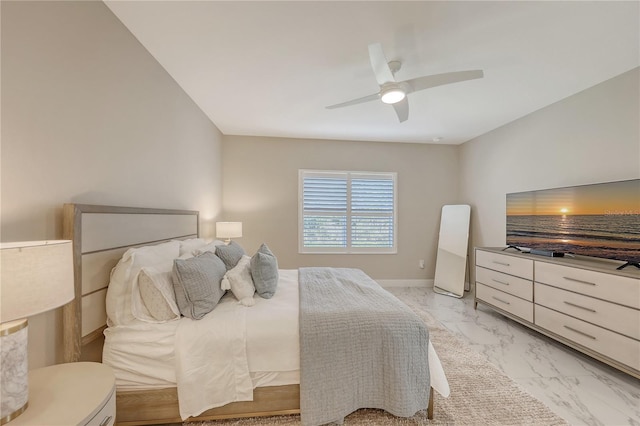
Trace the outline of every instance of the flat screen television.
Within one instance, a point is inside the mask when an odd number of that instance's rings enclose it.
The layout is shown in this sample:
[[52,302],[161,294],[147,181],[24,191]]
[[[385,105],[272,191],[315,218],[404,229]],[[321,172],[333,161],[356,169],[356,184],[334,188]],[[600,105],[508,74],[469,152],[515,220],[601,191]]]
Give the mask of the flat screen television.
[[640,259],[640,179],[506,194],[506,242],[508,246],[566,254],[572,254],[617,260],[638,266]]

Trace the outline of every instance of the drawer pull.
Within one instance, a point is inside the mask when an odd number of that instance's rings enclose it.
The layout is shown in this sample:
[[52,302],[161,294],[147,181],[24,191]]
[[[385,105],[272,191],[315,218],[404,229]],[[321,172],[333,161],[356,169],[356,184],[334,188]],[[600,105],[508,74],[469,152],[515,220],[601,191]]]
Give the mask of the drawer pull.
[[564,276],[564,279],[575,282],[589,285],[596,286],[596,284],[591,282],[586,281],[573,278]]
[[504,303],[508,305],[510,305],[510,302],[503,300],[494,296],[492,296],[492,298],[500,302]]
[[588,311],[594,313],[596,313],[596,310],[586,307],[575,304],[570,302],[564,301],[565,304],[570,306]]
[[508,263],[496,261],[493,261],[493,263],[498,264],[500,265],[509,267],[511,265]]
[[508,282],[501,281],[496,279],[491,279],[495,282],[500,284],[507,285],[507,286],[510,285]]
[[112,416],[108,416],[103,419],[103,421],[98,425],[101,426],[105,426],[109,424],[112,418]]
[[596,337],[590,335],[578,330],[573,328],[569,326],[563,325],[563,327],[571,331],[586,337],[595,340],[597,340]]

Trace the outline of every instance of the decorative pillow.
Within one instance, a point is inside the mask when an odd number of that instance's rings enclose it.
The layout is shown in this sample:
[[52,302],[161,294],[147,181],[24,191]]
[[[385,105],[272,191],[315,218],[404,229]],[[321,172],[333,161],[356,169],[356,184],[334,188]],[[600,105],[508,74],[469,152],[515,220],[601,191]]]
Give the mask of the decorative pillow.
[[255,292],[254,284],[250,272],[250,257],[245,255],[240,260],[237,265],[226,273],[221,283],[221,288],[224,290],[230,290],[243,306],[253,306],[255,303],[253,296]]
[[154,323],[161,323],[175,320],[180,318],[180,312],[176,302],[172,279],[172,269],[173,261],[158,267],[143,267],[138,275],[137,285],[138,293],[134,290],[132,298],[132,310],[135,317],[142,321]]
[[134,283],[137,279],[139,271],[144,267],[155,266],[172,261],[179,256],[180,243],[176,240],[152,246],[146,246],[127,250],[116,266],[112,269],[110,283],[107,291],[106,300],[107,322],[109,326],[127,325],[135,319],[132,309],[132,295],[134,287]]
[[216,246],[215,252],[218,257],[223,261],[228,271],[229,270],[236,266],[242,256],[246,254],[244,250],[240,245],[233,241],[232,241],[227,245],[222,245]]
[[206,252],[211,252],[215,253],[216,249],[216,247],[221,245],[225,245],[226,244],[222,241],[218,240],[214,240],[214,241],[194,250],[192,255],[196,256],[202,254]]
[[201,255],[187,259],[175,259],[173,269],[173,285],[177,304],[181,314],[192,319],[200,319],[213,310],[225,292],[219,285],[226,271],[225,265],[215,254],[208,252]]
[[[182,254],[177,258],[180,259],[188,259],[193,257],[195,256],[191,253],[187,252],[187,253]],[[171,270],[173,266],[173,262],[171,262],[171,268],[170,268]]]
[[180,255],[191,254],[196,250],[200,249],[208,244],[206,242],[203,238],[192,238],[194,239],[180,240]]
[[258,295],[266,299],[270,298],[275,294],[278,280],[278,269],[277,260],[266,244],[263,243],[250,261],[250,272]]

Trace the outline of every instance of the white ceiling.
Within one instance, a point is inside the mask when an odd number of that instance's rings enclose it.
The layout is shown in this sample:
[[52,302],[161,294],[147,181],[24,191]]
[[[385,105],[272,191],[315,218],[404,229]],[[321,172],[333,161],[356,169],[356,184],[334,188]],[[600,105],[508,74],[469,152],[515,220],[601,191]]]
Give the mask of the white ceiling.
[[[433,143],[434,138],[443,138],[439,143],[459,144],[640,65],[640,2],[594,2],[572,1],[494,2],[472,1],[379,2],[373,1],[338,2],[320,1],[290,2],[148,1],[104,1],[114,13],[160,63],[224,134],[302,138]],[[430,74],[473,69],[483,69],[486,77],[409,94],[409,120],[400,124],[392,107],[378,101],[332,110],[324,107],[378,92],[378,87],[369,61],[367,45],[380,41],[388,60],[397,59],[404,63],[395,78],[404,80]]]

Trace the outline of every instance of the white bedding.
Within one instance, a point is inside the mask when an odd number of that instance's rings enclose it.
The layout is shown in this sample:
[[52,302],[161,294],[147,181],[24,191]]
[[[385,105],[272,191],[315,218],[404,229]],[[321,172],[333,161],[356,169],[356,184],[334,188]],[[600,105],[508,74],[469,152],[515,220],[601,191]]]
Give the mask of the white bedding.
[[[207,317],[217,318],[216,311],[223,311],[222,306],[229,306],[246,313],[247,359],[254,386],[273,386],[299,383],[298,301],[297,270],[281,270],[277,293],[269,300],[254,295],[257,304],[244,310],[231,293],[225,295],[214,310]],[[105,330],[105,341],[103,353],[103,362],[112,366],[116,374],[116,383],[119,390],[157,389],[176,386],[175,363],[175,336],[179,325],[199,325],[197,321],[182,317],[180,320],[161,324],[152,324],[136,320],[126,326],[110,327]],[[273,345],[274,340],[281,343]]]
[[[280,270],[277,291],[271,299],[263,299],[255,294],[256,305],[249,307],[241,306],[231,293],[225,295],[215,309],[199,321],[186,318],[162,324],[152,324],[136,321],[126,326],[110,327],[105,330],[103,361],[115,370],[117,389],[122,390],[139,390],[178,386],[181,417],[195,416],[208,409],[235,401],[252,400],[253,388],[260,386],[273,386],[299,383],[298,270]],[[429,347],[429,362],[432,387],[443,396],[449,396],[449,387],[438,357],[430,342]],[[228,342],[221,346],[220,341]]]

